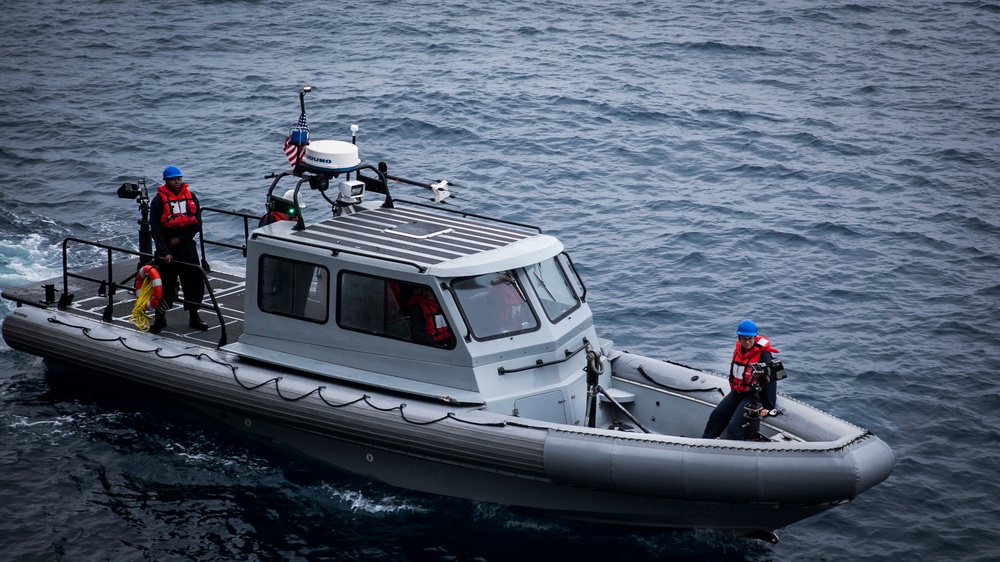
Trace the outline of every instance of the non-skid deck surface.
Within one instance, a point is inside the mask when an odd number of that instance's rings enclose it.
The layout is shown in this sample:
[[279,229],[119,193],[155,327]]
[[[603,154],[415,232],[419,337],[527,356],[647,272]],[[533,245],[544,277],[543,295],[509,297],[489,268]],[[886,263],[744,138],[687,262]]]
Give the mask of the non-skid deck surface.
[[[245,283],[243,277],[212,271],[207,274],[220,312],[213,311],[213,304],[207,290],[200,316],[210,327],[205,332],[188,327],[188,314],[178,301],[167,314],[167,326],[159,335],[179,340],[196,341],[200,344],[214,346],[218,344],[223,332],[220,326],[224,322],[227,343],[235,342],[243,332]],[[88,279],[68,278],[68,293],[74,296],[68,310],[96,320],[101,320],[110,302],[112,303],[112,324],[135,328],[130,319],[137,296],[130,289],[134,283],[134,275],[137,269],[138,260],[127,260],[114,264],[111,277],[120,287],[115,290],[110,301],[107,289],[102,296],[100,280],[106,280],[108,276],[106,267],[70,271],[75,274]],[[63,277],[58,277],[39,282],[3,290],[3,297],[24,305],[55,309],[64,290]],[[55,289],[54,300],[47,303],[45,285],[53,285]]]
[[332,249],[344,249],[387,259],[403,260],[424,267],[429,267],[448,261],[504,247],[539,234],[538,230],[531,227],[428,211],[420,208],[373,208],[362,213],[346,215],[313,224],[308,229],[292,233],[293,239],[321,244]]

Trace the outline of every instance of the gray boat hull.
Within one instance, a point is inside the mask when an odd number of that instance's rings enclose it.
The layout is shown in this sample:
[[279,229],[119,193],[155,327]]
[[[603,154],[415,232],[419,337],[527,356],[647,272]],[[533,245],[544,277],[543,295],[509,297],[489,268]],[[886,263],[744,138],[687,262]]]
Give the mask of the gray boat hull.
[[[392,392],[252,362],[208,346],[198,346],[53,309],[23,306],[6,315],[2,336],[12,348],[85,367],[106,375],[160,390],[189,403],[240,432],[277,442],[325,463],[406,489],[519,507],[580,520],[664,528],[714,528],[743,532],[780,528],[849,500],[888,477],[894,462],[890,449],[870,432],[782,396],[783,419],[769,422],[771,434],[792,436],[764,443],[707,440],[692,436],[643,434],[544,422],[486,412],[477,408]],[[635,408],[646,419],[645,409],[657,407],[708,412],[719,395],[705,389],[720,382],[698,371],[626,353],[614,358],[615,384],[636,395]],[[679,391],[692,372],[702,374],[702,385]]]

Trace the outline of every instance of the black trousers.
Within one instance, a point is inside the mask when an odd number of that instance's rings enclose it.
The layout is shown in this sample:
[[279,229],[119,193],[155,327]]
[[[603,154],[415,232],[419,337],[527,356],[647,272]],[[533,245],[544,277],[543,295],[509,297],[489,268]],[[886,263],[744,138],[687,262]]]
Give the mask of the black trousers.
[[702,437],[707,438],[713,438],[720,437],[731,440],[743,440],[744,405],[752,398],[749,393],[742,394],[730,391],[722,400],[711,413]]
[[185,303],[183,308],[193,313],[198,311],[205,292],[205,278],[200,262],[195,241],[191,240],[180,244],[171,249],[173,263],[159,265],[165,305],[165,310],[169,309],[177,298],[178,279],[179,279]]

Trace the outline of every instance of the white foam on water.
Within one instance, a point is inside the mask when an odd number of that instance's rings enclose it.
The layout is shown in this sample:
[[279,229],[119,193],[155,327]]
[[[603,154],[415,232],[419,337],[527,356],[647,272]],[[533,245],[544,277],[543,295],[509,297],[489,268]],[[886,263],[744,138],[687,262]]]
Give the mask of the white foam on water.
[[399,513],[427,513],[428,509],[413,502],[407,501],[392,495],[367,495],[359,490],[343,489],[328,485],[323,486],[331,497],[348,505],[351,511],[379,515]]

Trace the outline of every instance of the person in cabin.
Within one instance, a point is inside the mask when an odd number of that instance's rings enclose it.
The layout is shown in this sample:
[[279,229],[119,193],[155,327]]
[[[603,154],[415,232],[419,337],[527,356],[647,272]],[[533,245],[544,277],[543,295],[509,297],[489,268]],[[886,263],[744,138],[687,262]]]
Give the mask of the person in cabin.
[[[773,360],[773,354],[779,351],[772,347],[768,338],[758,334],[757,326],[751,319],[741,321],[737,328],[737,339],[730,366],[729,379],[731,390],[722,400],[711,413],[703,434],[702,438],[719,438],[733,440],[743,440],[743,430],[745,405],[752,399],[752,386],[756,381],[750,365],[756,363],[766,363]],[[761,383],[760,399],[763,408],[760,414],[762,419],[775,408],[777,392],[777,380]]]
[[493,309],[499,329],[497,333],[503,333],[520,330],[530,315],[524,298],[514,283],[514,276],[511,271],[496,274],[491,281],[491,287],[489,293],[489,304]]
[[406,306],[410,320],[412,337],[414,341],[424,344],[446,347],[451,345],[453,341],[453,336],[438,302],[430,289],[425,286],[417,286]]
[[302,196],[300,192],[297,196],[294,189],[290,189],[285,192],[281,198],[275,197],[271,197],[267,204],[267,211],[259,220],[258,227],[262,227],[282,220],[294,221],[298,220],[299,214],[306,207],[302,202]]
[[204,274],[201,268],[195,239],[201,229],[201,208],[197,197],[191,192],[178,167],[172,165],[166,167],[163,172],[164,183],[157,187],[157,192],[150,202],[151,232],[155,247],[154,253],[162,281],[164,297],[154,315],[154,322],[149,331],[159,333],[166,325],[165,311],[170,309],[177,296],[177,286],[179,277],[185,300],[184,308],[189,311],[189,326],[199,330],[207,330],[208,326],[199,316],[198,310],[204,295]]

